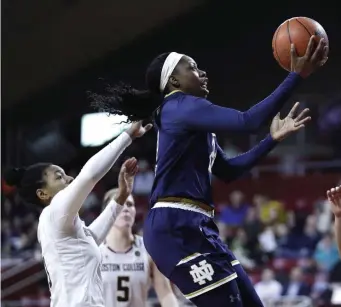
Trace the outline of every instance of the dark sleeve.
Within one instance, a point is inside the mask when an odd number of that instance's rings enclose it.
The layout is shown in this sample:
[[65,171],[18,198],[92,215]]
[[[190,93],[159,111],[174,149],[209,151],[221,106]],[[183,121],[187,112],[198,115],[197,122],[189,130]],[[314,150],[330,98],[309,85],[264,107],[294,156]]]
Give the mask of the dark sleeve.
[[249,171],[264,157],[279,143],[274,141],[270,135],[269,135],[257,145],[249,151],[238,156],[234,158],[229,159],[217,143],[217,153],[215,161],[212,169],[212,173],[220,179],[227,182],[232,181],[240,177]]
[[208,100],[191,96],[183,101],[177,113],[177,123],[186,129],[211,132],[226,131],[253,132],[257,131],[277,114],[283,106],[286,101],[300,83],[302,79],[297,73],[290,73],[287,77],[275,91],[263,100],[246,111],[242,112],[237,110],[218,106],[211,103]]

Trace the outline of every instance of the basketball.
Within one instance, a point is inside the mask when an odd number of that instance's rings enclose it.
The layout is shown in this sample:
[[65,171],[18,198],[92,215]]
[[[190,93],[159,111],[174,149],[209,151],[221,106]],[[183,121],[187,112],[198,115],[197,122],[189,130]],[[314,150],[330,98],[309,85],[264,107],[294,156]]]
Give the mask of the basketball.
[[273,53],[276,60],[282,68],[290,72],[291,66],[291,58],[290,51],[292,42],[295,46],[295,49],[298,56],[303,56],[305,53],[311,36],[315,35],[316,46],[320,39],[324,38],[328,46],[329,45],[328,38],[326,33],[323,27],[316,21],[310,18],[304,17],[294,17],[283,22],[277,29],[273,37],[272,44]]

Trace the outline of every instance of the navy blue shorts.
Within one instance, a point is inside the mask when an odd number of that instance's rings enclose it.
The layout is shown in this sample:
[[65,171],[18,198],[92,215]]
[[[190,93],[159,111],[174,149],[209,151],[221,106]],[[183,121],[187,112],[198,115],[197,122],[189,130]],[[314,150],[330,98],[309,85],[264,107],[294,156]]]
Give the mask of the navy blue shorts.
[[[194,210],[185,204],[157,203],[157,207],[150,210],[145,221],[143,234],[145,247],[160,271],[164,275],[176,285],[186,297],[191,300],[198,306],[206,306],[209,301],[211,306],[252,306],[256,307],[263,306],[258,297],[249,279],[233,254],[220,239],[218,229],[212,218],[202,210]],[[187,210],[175,208],[174,207],[187,208]]]

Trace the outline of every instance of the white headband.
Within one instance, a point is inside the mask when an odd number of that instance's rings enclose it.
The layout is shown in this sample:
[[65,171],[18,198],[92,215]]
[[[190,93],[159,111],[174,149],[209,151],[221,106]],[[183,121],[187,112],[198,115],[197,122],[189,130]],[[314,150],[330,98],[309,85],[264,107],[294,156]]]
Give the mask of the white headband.
[[180,54],[175,52],[171,52],[167,57],[163,65],[160,78],[160,89],[161,93],[163,92],[168,82],[169,78],[177,65],[182,57],[184,56],[184,54]]

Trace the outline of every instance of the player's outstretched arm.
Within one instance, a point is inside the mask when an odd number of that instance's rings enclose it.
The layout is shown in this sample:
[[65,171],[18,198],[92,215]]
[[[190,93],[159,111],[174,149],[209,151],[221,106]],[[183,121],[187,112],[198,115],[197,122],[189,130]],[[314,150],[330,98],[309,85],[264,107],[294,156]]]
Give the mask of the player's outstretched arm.
[[337,243],[339,251],[340,256],[341,258],[341,186],[338,186],[327,191],[327,197],[332,207],[332,211],[334,214],[335,218],[335,222],[334,226],[335,236]]
[[154,289],[156,293],[161,306],[162,307],[179,307],[179,305],[176,297],[173,291],[169,280],[160,272],[151,258],[149,257],[152,270],[152,281]]
[[270,95],[260,102],[244,112],[240,112],[236,110],[217,106],[204,99],[189,96],[184,102],[179,104],[178,112],[173,112],[181,115],[172,115],[181,119],[176,121],[177,125],[182,124],[188,129],[200,130],[211,132],[226,131],[228,130],[240,132],[256,132],[280,111],[284,104],[300,83],[302,79],[308,76],[318,68],[324,65],[328,58],[328,47],[322,38],[316,48],[314,48],[314,38],[312,35],[305,55],[300,57],[296,54],[294,46],[292,46],[291,53],[292,72],[287,77]]
[[172,112],[171,116],[178,117],[169,119],[175,121],[180,125],[187,129],[211,132],[226,131],[248,132],[251,133],[257,132],[262,126],[266,124],[278,113],[292,93],[298,86],[302,79],[297,73],[290,73],[280,86],[270,95],[262,101],[252,107],[248,110],[244,112],[229,108],[222,107],[212,104],[206,99],[189,96],[179,103],[177,112]]
[[273,119],[270,129],[270,134],[256,146],[249,151],[234,158],[230,159],[225,155],[222,149],[218,145],[216,159],[212,169],[212,173],[222,180],[227,181],[231,181],[241,176],[250,170],[276,146],[281,141],[293,133],[294,133],[303,128],[305,125],[311,118],[307,116],[309,109],[305,109],[296,115],[299,103],[296,103],[284,119],[280,119],[279,112]]
[[117,138],[92,157],[85,165],[79,174],[71,184],[54,197],[50,205],[52,208],[54,217],[58,219],[62,224],[61,227],[67,227],[72,225],[74,219],[77,215],[84,201],[99,180],[110,170],[117,159],[125,149],[130,144],[132,140],[145,134],[148,130],[152,129],[150,124],[145,127],[142,126],[141,122],[133,124],[130,129],[123,133]]
[[137,160],[134,158],[130,158],[124,162],[121,168],[118,178],[118,189],[114,196],[102,212],[88,227],[97,243],[99,245],[103,242],[114,222],[116,218],[121,211],[127,199],[132,192],[134,180],[135,176],[138,171]]

